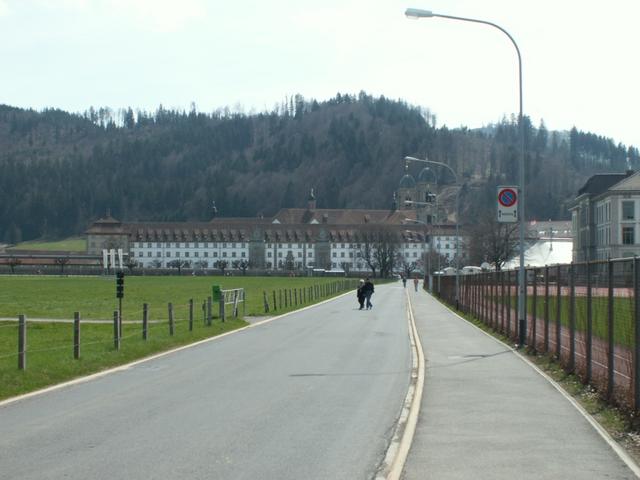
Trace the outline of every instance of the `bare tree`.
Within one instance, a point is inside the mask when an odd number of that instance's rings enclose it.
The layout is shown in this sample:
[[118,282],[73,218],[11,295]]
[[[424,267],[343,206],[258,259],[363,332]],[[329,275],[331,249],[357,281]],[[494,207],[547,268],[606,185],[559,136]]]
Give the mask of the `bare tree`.
[[399,251],[396,256],[395,266],[402,268],[405,278],[410,278],[412,272],[416,270],[418,265],[414,262],[410,261]]
[[365,232],[361,244],[360,251],[361,257],[372,271],[372,276],[376,276],[376,270],[378,270],[381,277],[387,277],[392,273],[398,251],[399,239],[397,234],[394,230],[389,228],[379,227],[379,228]]
[[516,251],[518,243],[518,223],[499,223],[493,214],[484,214],[479,220],[477,224],[469,229],[470,233],[467,237],[468,244],[467,249],[471,263],[479,264],[486,262],[493,264],[497,270],[500,270],[506,261],[513,257]]
[[246,271],[249,267],[250,266],[250,262],[246,260],[242,259],[244,260],[235,260],[232,264],[233,268],[241,270],[242,274],[242,275],[246,275]]
[[216,261],[214,266],[220,270],[221,270],[221,274],[224,276],[225,271],[228,266],[228,262],[225,260],[219,260],[217,261]]

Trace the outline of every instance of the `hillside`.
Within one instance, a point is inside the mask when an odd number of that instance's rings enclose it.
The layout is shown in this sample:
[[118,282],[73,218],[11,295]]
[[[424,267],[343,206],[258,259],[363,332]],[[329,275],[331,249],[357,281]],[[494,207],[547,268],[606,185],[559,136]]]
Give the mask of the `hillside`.
[[[400,101],[372,97],[362,93],[357,96],[341,95],[322,103],[295,96],[273,112],[251,115],[223,112],[209,114],[158,109],[155,113],[91,109],[82,116],[55,110],[39,112],[0,105],[0,240],[11,243],[36,238],[53,238],[81,233],[89,223],[109,209],[115,217],[125,220],[209,220],[213,200],[222,216],[271,215],[281,207],[303,206],[310,189],[314,187],[320,208],[389,208],[404,167],[402,160],[406,154],[448,163],[469,186],[464,203],[467,222],[476,217],[478,210],[492,208],[496,184],[514,183],[517,170],[517,126],[513,119],[478,130],[438,128],[429,113]],[[528,218],[567,218],[566,203],[588,176],[596,172],[638,168],[640,161],[637,148],[614,144],[613,140],[582,132],[549,132],[541,125],[535,129],[525,117],[528,190]],[[410,167],[417,176],[421,164]],[[452,182],[443,175],[442,182]]]

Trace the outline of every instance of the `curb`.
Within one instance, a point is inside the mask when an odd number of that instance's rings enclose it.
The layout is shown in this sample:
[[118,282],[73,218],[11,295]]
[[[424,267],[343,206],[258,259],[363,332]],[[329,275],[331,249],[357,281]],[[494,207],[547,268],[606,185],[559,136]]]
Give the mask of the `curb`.
[[425,368],[425,360],[421,342],[418,334],[409,293],[405,291],[407,303],[407,318],[409,326],[409,333],[412,355],[411,380],[399,419],[387,451],[374,480],[397,480],[401,477],[416,429],[424,386]]

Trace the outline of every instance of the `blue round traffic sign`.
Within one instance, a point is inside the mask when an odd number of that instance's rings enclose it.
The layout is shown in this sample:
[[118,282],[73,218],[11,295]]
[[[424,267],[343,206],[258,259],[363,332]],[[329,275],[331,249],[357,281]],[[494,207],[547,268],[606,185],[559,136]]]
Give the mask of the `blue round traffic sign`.
[[515,190],[511,188],[507,188],[500,190],[498,196],[498,200],[501,205],[505,207],[511,207],[516,204],[517,198],[517,194]]

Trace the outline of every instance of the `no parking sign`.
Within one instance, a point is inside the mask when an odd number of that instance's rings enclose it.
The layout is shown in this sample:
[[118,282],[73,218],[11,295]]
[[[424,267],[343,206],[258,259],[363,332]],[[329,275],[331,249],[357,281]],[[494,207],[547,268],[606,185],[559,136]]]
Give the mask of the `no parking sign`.
[[517,210],[518,200],[518,186],[500,186],[497,190],[497,216],[498,222],[507,223],[514,223],[518,221],[518,214]]

